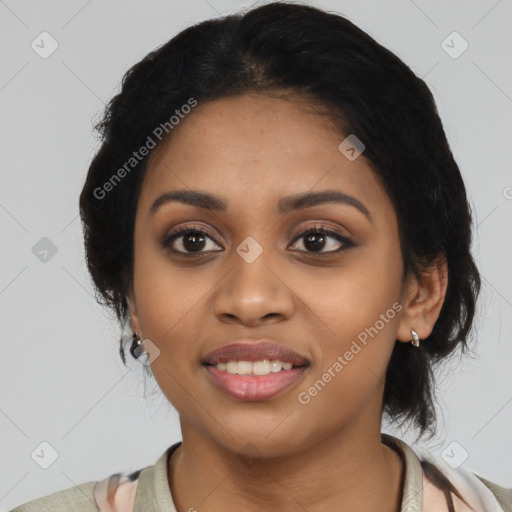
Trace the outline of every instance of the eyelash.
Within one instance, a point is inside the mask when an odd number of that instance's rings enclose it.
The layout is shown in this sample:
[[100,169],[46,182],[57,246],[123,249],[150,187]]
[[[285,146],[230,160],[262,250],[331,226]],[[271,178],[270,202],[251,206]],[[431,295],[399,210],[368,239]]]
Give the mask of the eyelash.
[[[341,252],[356,245],[351,240],[322,225],[316,225],[302,232],[293,239],[292,244],[305,237],[311,234],[320,234],[335,238],[339,242],[343,244],[339,249],[333,251],[319,252],[303,250],[297,252],[318,255],[330,255]],[[209,233],[199,227],[191,226],[184,226],[177,229],[165,236],[161,243],[162,248],[167,249],[176,254],[188,256],[200,256],[206,254],[205,252],[199,252],[195,253],[191,252],[183,252],[172,249],[171,244],[182,235],[191,234],[201,235],[209,238],[213,240]],[[221,251],[213,251],[217,252]]]

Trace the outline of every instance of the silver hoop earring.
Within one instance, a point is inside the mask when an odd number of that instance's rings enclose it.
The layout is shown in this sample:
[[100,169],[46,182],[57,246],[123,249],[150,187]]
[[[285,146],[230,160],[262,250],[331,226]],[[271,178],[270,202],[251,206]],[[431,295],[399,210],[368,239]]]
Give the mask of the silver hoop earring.
[[420,340],[418,335],[415,331],[411,329],[411,334],[413,338],[411,341],[411,344],[416,347],[419,347],[420,345]]

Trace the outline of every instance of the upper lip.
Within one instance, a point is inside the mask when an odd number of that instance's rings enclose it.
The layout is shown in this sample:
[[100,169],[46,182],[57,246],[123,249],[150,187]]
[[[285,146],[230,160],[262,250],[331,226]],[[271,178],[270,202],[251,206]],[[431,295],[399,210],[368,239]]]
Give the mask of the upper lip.
[[277,360],[284,362],[289,362],[297,366],[309,365],[309,361],[304,357],[284,345],[267,340],[261,340],[239,339],[232,343],[220,347],[210,352],[203,358],[202,363],[214,365],[220,363],[226,363],[233,360],[240,361],[244,361]]

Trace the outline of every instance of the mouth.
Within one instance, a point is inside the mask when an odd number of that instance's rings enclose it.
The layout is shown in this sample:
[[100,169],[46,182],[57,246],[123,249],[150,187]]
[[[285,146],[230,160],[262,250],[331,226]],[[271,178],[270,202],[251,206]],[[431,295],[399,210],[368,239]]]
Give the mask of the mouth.
[[243,340],[238,342],[218,348],[206,356],[201,362],[211,382],[219,389],[232,397],[242,400],[255,401],[264,400],[275,397],[300,381],[310,365],[310,361],[288,348],[282,345],[266,341],[262,341],[255,343],[247,340]]

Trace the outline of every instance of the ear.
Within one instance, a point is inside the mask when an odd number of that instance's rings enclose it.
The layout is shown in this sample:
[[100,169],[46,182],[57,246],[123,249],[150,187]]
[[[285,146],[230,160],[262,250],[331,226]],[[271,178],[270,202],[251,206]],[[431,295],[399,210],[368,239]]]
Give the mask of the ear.
[[397,334],[397,340],[403,342],[410,342],[412,339],[411,328],[417,333],[420,340],[427,338],[431,333],[441,311],[446,293],[448,281],[448,265],[443,253],[429,268],[421,272],[419,277],[409,273],[404,289],[402,300],[403,311]]
[[142,330],[139,316],[138,307],[135,296],[134,291],[132,286],[129,292],[127,298],[130,314],[130,325],[133,331],[142,337]]

